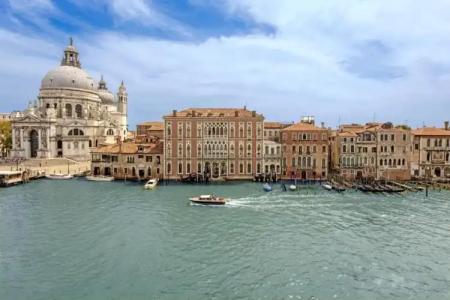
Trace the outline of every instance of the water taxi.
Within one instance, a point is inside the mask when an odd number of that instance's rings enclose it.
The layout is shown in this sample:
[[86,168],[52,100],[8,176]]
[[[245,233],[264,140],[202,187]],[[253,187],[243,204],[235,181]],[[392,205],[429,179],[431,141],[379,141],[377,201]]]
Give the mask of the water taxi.
[[48,179],[61,180],[66,180],[74,178],[73,177],[73,175],[69,174],[51,174],[44,176]]
[[190,199],[191,203],[197,204],[208,205],[222,205],[226,204],[227,201],[228,200],[222,197],[217,197],[213,195],[201,195],[197,197],[191,197]]
[[86,180],[92,181],[103,182],[109,182],[114,180],[114,177],[110,176],[107,176],[100,175],[96,176],[86,176]]
[[157,186],[158,182],[158,179],[156,178],[152,178],[151,180],[150,178],[144,186],[145,189],[153,189]]

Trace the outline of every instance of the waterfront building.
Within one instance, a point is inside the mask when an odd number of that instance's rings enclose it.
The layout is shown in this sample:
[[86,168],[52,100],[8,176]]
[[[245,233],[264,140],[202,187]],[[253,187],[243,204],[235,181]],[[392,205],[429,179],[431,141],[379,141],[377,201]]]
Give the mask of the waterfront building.
[[421,179],[432,180],[439,180],[450,179],[450,134],[449,123],[445,122],[444,128],[424,127],[419,129],[413,130],[413,145],[411,167],[411,176]]
[[264,122],[264,141],[263,145],[264,149],[264,160],[263,164],[264,168],[264,173],[271,176],[276,175],[277,177],[281,176],[282,147],[281,140],[281,130],[289,125],[289,124],[277,122]]
[[164,130],[165,178],[176,179],[195,173],[216,179],[250,179],[263,172],[263,128],[264,116],[244,108],[192,108],[179,111],[174,110],[171,114],[164,116]]
[[136,140],[139,142],[144,142],[148,143],[153,141],[156,138],[163,140],[164,128],[164,123],[162,122],[150,121],[149,122],[145,122],[138,124],[137,123],[136,129],[137,127],[136,134]]
[[96,175],[112,176],[116,179],[131,180],[143,180],[151,178],[162,178],[163,172],[163,142],[159,140],[152,143],[145,143],[123,142],[119,140],[117,144],[105,145],[92,149],[91,168],[91,174]]
[[410,147],[411,139],[411,134],[410,129],[404,126],[398,126],[394,127],[392,123],[368,123],[364,125],[353,124],[347,125],[342,125],[335,133],[331,144],[333,173],[345,179],[351,180],[358,179],[373,180],[377,179],[408,180],[411,155]]
[[281,130],[282,154],[282,170],[284,178],[308,179],[309,180],[326,179],[328,175],[329,147],[329,142],[330,130],[323,126],[319,127],[315,126],[315,122],[313,117],[303,117],[300,122],[287,127]]
[[391,123],[387,122],[376,127],[378,146],[378,152],[377,179],[396,180],[408,180],[411,178],[410,173],[411,151],[411,129],[408,127],[403,125],[395,126]]
[[90,149],[103,144],[114,143],[117,136],[123,139],[127,134],[127,93],[124,83],[120,84],[116,97],[109,91],[103,76],[98,83],[86,72],[82,69],[78,51],[70,39],[70,44],[65,48],[63,57],[60,65],[46,74],[42,80],[38,98],[34,103],[30,102],[28,108],[20,114],[21,116],[12,120],[12,130],[13,142],[11,156],[18,158],[46,158],[65,157],[77,160],[86,160],[90,158]]

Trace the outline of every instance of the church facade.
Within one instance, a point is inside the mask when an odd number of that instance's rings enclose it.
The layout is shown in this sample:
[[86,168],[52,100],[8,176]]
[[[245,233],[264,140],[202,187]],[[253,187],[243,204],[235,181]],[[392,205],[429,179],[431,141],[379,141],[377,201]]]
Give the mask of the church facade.
[[64,51],[64,55],[60,65],[54,69],[49,71],[42,80],[39,94],[35,103],[30,103],[27,109],[21,113],[19,118],[12,119],[12,147],[11,156],[18,158],[49,158],[64,157],[76,160],[90,160],[90,150],[101,145],[116,143],[118,138],[122,140],[127,136],[127,107],[128,97],[126,89],[122,81],[116,96],[109,91],[103,77],[98,83],[85,71],[81,67],[78,52],[71,39],[69,44]]

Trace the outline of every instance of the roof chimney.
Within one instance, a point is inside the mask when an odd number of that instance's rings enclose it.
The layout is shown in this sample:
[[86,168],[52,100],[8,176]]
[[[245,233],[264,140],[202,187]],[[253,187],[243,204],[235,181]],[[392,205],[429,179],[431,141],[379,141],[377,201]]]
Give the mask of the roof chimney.
[[173,116],[175,117],[177,114],[177,110],[173,110]]
[[321,128],[325,128],[325,123],[323,122],[321,122]]
[[253,110],[252,113],[252,117],[256,117],[256,111]]
[[445,120],[444,125],[445,130],[449,130],[449,121],[446,121]]

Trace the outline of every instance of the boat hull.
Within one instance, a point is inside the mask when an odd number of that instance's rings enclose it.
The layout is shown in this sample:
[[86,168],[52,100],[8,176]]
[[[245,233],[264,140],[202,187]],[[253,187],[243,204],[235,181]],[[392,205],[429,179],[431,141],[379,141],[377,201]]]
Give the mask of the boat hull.
[[212,206],[225,205],[226,203],[226,201],[225,200],[221,201],[216,201],[200,200],[194,200],[190,199],[191,203],[195,204],[206,205],[214,205]]
[[45,176],[47,179],[58,180],[68,180],[73,178],[73,176],[71,175],[47,175]]
[[86,179],[90,181],[103,182],[110,182],[114,180],[114,177],[106,177],[90,176],[86,176]]

